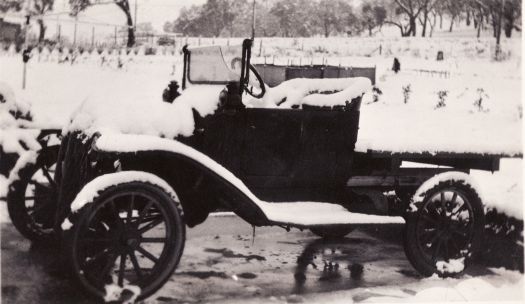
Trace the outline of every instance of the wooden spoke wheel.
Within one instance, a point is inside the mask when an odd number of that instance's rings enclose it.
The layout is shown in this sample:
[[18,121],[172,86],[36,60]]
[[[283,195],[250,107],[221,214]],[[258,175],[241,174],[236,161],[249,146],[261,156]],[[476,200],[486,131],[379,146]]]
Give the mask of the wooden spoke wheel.
[[99,298],[104,297],[106,286],[111,285],[140,287],[141,291],[139,298],[144,298],[158,290],[169,278],[178,264],[183,251],[185,236],[185,228],[181,212],[172,198],[159,187],[144,182],[132,182],[111,187],[105,190],[91,203],[82,208],[70,231],[66,231],[67,247],[72,269],[77,280],[88,293]]
[[7,202],[9,215],[13,224],[22,235],[32,241],[45,241],[51,239],[54,232],[53,227],[56,202],[57,186],[54,180],[56,158],[54,148],[40,153],[35,163],[28,163],[17,171],[18,177],[9,186],[9,190],[7,196]]
[[463,272],[464,266],[457,269],[445,269],[438,265],[458,261],[462,263],[468,263],[479,248],[482,236],[484,223],[484,214],[480,199],[474,190],[460,182],[449,181],[440,183],[432,189],[428,191],[423,201],[418,204],[416,215],[408,216],[404,235],[405,249],[408,258],[412,264],[421,274],[429,276],[435,273],[444,276],[448,276]]

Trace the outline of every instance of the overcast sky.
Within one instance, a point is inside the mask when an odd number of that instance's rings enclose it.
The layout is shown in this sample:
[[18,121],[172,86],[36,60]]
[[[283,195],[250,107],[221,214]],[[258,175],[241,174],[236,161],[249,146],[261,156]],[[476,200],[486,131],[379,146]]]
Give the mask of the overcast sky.
[[[129,0],[132,10],[132,15],[134,12],[134,6],[136,1],[138,6],[137,13],[137,18],[139,23],[147,22],[151,22],[156,29],[161,31],[163,24],[167,21],[172,21],[176,19],[181,8],[185,6],[189,6],[193,4],[203,4],[206,0],[133,0]],[[105,5],[93,6],[80,14],[79,18],[88,21],[116,24],[125,24],[125,17],[115,4],[107,4]],[[63,12],[69,10],[68,0],[55,0],[54,12]]]

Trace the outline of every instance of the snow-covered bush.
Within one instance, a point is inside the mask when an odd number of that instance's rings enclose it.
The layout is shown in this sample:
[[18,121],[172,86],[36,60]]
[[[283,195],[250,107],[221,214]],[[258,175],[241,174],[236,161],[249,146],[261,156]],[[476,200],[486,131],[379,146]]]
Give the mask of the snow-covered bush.
[[483,88],[479,88],[476,90],[477,96],[477,97],[474,103],[475,108],[479,111],[477,112],[484,112],[489,111],[483,107],[483,101],[484,99],[489,97],[488,94],[486,94]]
[[411,85],[409,84],[402,87],[404,100],[404,103],[407,104],[409,100],[411,92]]
[[446,90],[441,90],[437,92],[438,98],[438,102],[435,107],[435,109],[442,108],[446,106],[446,98],[448,95],[448,91]]

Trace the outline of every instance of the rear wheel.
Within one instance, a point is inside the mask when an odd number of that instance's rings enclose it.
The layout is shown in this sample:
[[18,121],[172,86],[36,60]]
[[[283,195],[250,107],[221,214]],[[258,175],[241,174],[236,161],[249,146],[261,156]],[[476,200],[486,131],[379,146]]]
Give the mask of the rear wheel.
[[107,295],[107,286],[122,288],[138,286],[140,290],[139,299],[149,296],[161,287],[169,278],[178,264],[183,250],[185,239],[185,227],[179,205],[166,192],[159,187],[148,183],[135,181],[112,186],[102,191],[94,201],[82,207],[73,220],[73,226],[65,232],[66,248],[74,276],[83,288],[90,294],[100,299]]
[[311,227],[310,230],[311,232],[320,237],[327,239],[338,239],[343,238],[350,233],[353,229],[353,227],[349,225],[327,225],[325,226],[319,226]]
[[438,184],[426,192],[424,199],[416,204],[417,212],[407,214],[404,235],[404,247],[407,257],[411,263],[422,275],[429,276],[435,273],[441,276],[451,276],[462,273],[480,247],[484,224],[484,213],[481,201],[476,192],[469,186],[457,181],[445,181]]

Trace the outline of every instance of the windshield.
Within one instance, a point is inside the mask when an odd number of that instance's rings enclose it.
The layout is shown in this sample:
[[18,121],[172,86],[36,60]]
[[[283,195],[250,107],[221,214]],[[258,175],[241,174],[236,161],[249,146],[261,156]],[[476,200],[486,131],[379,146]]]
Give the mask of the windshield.
[[225,84],[231,81],[239,81],[240,79],[242,62],[242,45],[237,45],[235,46],[213,46],[194,48],[189,49],[190,51],[190,59],[188,73],[188,80],[193,83],[223,83]]

